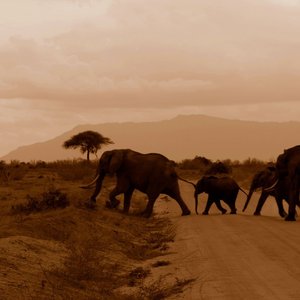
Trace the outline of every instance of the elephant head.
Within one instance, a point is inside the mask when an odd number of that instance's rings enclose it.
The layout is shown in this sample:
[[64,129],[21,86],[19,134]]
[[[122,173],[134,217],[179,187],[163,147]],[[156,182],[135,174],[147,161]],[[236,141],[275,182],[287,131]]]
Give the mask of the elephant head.
[[98,174],[111,174],[111,175],[117,172],[120,168],[122,164],[124,154],[122,150],[112,150],[110,151],[105,151],[102,155],[99,162],[98,170]]
[[260,188],[264,189],[262,190],[270,191],[274,188],[278,181],[277,180],[277,172],[275,166],[271,165],[272,166],[269,166],[263,170],[255,174],[252,180],[248,196],[243,209],[243,213],[245,211],[253,194],[253,192]]
[[[101,190],[103,181],[106,174],[114,175],[121,167],[123,161],[123,157],[124,155],[123,150],[112,150],[110,151],[105,151],[100,158],[96,176],[94,180],[88,184],[84,186],[81,186],[81,188],[92,188],[96,182],[96,193],[98,194]],[[96,201],[93,196],[92,195],[92,200]]]

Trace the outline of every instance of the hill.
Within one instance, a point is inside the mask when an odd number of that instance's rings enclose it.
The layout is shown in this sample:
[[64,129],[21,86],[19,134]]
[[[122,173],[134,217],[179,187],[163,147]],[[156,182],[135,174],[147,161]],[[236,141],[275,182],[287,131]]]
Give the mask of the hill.
[[61,144],[73,135],[86,130],[92,130],[97,131],[113,140],[115,144],[103,149],[122,148],[130,148],[144,153],[153,152],[159,152],[174,160],[178,161],[187,158],[192,158],[198,155],[213,159],[234,159],[242,160],[250,157],[264,160],[275,159],[283,150],[299,143],[300,122],[287,122],[283,123],[271,122],[258,122],[235,120],[231,120],[200,115],[191,115],[185,116],[181,115],[173,119],[156,122],[147,122],[133,123],[135,122],[94,124],[79,125],[55,138],[47,141],[21,147],[0,158],[7,161],[16,159],[22,161],[40,160],[49,161],[64,159],[83,157],[78,151],[63,149]]

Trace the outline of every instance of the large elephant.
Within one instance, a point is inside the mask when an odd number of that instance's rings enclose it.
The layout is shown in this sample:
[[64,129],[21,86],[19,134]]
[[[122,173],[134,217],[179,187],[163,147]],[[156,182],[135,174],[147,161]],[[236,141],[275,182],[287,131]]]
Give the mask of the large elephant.
[[276,167],[278,174],[278,184],[284,180],[286,180],[287,190],[289,201],[289,209],[288,214],[285,219],[287,221],[295,221],[296,211],[296,205],[299,201],[300,181],[300,144],[284,151],[284,153],[280,154],[277,159]]
[[226,209],[221,206],[220,200],[222,200],[229,206],[231,210],[230,214],[236,214],[236,208],[235,204],[236,200],[239,190],[243,191],[247,196],[247,193],[241,189],[234,179],[227,176],[225,177],[207,176],[203,176],[197,183],[195,187],[194,198],[195,196],[195,208],[197,215],[198,213],[197,209],[198,205],[198,195],[201,193],[208,193],[208,198],[207,203],[205,209],[202,214],[207,215],[212,204],[215,203],[219,210],[224,214],[226,213]]
[[161,154],[154,153],[144,154],[128,149],[118,149],[120,150],[105,151],[102,155],[100,159],[96,178],[89,184],[84,187],[89,187],[96,183],[95,191],[89,200],[95,203],[97,197],[101,190],[103,180],[106,174],[116,174],[117,182],[115,188],[110,192],[109,197],[110,201],[109,206],[112,208],[118,207],[120,201],[116,199],[116,195],[124,194],[124,212],[128,212],[133,191],[136,189],[144,193],[148,196],[148,202],[146,208],[142,214],[147,217],[151,216],[154,204],[156,200],[161,193],[169,196],[176,200],[182,211],[182,215],[189,215],[190,211],[180,195],[178,180],[178,176],[174,168],[174,163]]
[[243,209],[243,213],[245,211],[253,194],[253,192],[260,188],[262,189],[262,191],[257,205],[255,210],[254,215],[260,215],[263,206],[267,198],[270,196],[276,197],[275,198],[278,208],[279,215],[282,217],[288,216],[283,207],[283,200],[289,201],[288,200],[287,183],[285,179],[277,182],[276,186],[272,187],[278,179],[277,172],[275,166],[269,166],[255,174],[252,180],[248,196]]

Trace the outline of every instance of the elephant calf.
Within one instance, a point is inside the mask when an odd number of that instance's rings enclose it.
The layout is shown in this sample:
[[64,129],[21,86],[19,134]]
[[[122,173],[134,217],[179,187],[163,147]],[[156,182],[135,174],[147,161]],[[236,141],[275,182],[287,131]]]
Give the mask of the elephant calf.
[[195,191],[194,195],[195,199],[195,208],[197,215],[198,213],[197,209],[198,205],[198,195],[201,193],[208,193],[208,198],[207,203],[205,209],[202,214],[207,215],[212,204],[215,203],[219,210],[224,214],[226,213],[226,209],[221,206],[220,200],[222,200],[229,206],[231,210],[230,214],[236,214],[236,208],[235,204],[239,189],[247,195],[247,193],[241,189],[237,183],[233,179],[229,177],[221,177],[221,178],[214,176],[203,176],[197,183],[195,186]]

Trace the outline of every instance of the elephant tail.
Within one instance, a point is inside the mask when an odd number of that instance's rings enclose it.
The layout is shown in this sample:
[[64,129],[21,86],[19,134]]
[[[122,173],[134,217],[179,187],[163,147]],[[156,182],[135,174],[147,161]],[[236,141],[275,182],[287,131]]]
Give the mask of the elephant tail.
[[240,186],[239,189],[240,190],[248,197],[248,195]]
[[249,195],[247,195],[247,199],[244,206],[242,211],[244,212],[246,209],[252,196],[254,189],[251,188],[249,192]]
[[194,186],[195,189],[196,187],[196,185],[192,182],[182,178],[181,177],[177,175],[177,178],[180,180],[190,184]]
[[80,186],[80,188],[84,189],[88,189],[93,188],[94,185],[98,179],[100,175],[98,174],[93,181],[89,183],[86,185]]

